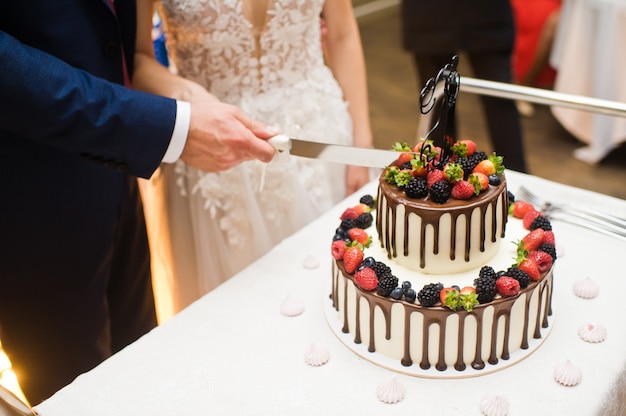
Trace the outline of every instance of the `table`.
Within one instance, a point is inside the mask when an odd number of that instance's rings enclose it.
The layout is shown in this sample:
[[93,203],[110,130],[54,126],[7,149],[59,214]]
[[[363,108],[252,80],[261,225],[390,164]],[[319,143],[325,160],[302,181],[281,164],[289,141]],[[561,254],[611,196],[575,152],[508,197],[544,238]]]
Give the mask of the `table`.
[[[626,62],[626,0],[564,0],[559,23],[550,60],[552,66],[558,70],[554,88],[557,92],[568,93],[626,103],[626,78],[622,75]],[[552,112],[557,120],[572,134],[588,146],[575,150],[575,157],[589,163],[599,162],[614,148],[626,140],[626,117],[617,117],[557,107],[553,107]]]
[[[331,273],[330,240],[342,211],[366,192],[375,195],[376,183],[372,182],[311,224],[280,244],[264,257],[157,328],[75,381],[35,408],[41,416],[206,415],[405,415],[410,414],[479,415],[479,400],[486,394],[499,394],[509,399],[512,415],[626,415],[626,327],[623,314],[626,295],[626,276],[622,264],[626,242],[563,223],[553,222],[561,255],[555,267],[554,322],[552,331],[539,349],[518,364],[490,375],[464,379],[442,380],[395,375],[406,390],[405,400],[395,404],[381,403],[376,396],[376,387],[396,374],[360,358],[342,344],[329,327],[324,314],[324,303],[329,301]],[[626,201],[509,171],[507,175],[510,190],[515,191],[522,182],[540,194],[549,196],[558,202],[572,199],[616,213],[626,213]],[[552,374],[554,366],[568,358],[583,371],[583,381],[575,387],[564,387],[555,382]],[[577,326],[590,320],[604,324],[608,330],[608,340],[598,344],[585,343],[576,334]],[[302,358],[312,341],[325,346],[331,353],[330,362],[320,367],[309,367]],[[600,285],[600,296],[590,300],[579,299],[572,292],[573,282],[589,276]],[[281,303],[290,294],[303,300],[306,309],[300,316],[286,317],[279,312]],[[306,269],[302,264],[319,259],[319,268]]]

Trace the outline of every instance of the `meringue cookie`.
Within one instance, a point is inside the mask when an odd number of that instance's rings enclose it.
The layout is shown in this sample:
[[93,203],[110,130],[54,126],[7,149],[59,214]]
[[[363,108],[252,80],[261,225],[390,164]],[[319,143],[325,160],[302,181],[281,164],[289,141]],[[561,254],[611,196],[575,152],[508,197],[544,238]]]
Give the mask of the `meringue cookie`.
[[570,360],[567,360],[562,363],[556,366],[554,373],[554,377],[557,382],[562,385],[567,386],[574,386],[580,383],[582,379],[582,371],[577,367],[570,362]]
[[507,399],[503,396],[493,395],[489,394],[482,397],[480,403],[480,409],[483,415],[488,416],[505,416],[508,414],[510,405]]
[[580,338],[587,342],[593,343],[597,343],[602,342],[606,339],[607,335],[607,329],[601,324],[587,323],[579,325],[577,332]]
[[327,363],[330,358],[330,354],[328,349],[316,343],[311,343],[308,349],[305,353],[304,359],[307,364],[315,367],[323,365]]
[[319,267],[320,265],[320,259],[315,256],[310,254],[304,259],[303,263],[303,267],[306,269],[315,269]]
[[404,399],[405,394],[405,390],[404,386],[400,382],[394,374],[390,379],[383,382],[378,386],[377,391],[377,396],[379,400],[385,403],[391,404],[399,402]]
[[280,310],[283,315],[291,317],[300,315],[304,310],[304,304],[302,300],[292,295],[288,295],[282,302]]
[[578,281],[574,283],[573,289],[576,296],[586,299],[591,299],[597,297],[599,292],[599,287],[591,278],[587,277],[586,278]]

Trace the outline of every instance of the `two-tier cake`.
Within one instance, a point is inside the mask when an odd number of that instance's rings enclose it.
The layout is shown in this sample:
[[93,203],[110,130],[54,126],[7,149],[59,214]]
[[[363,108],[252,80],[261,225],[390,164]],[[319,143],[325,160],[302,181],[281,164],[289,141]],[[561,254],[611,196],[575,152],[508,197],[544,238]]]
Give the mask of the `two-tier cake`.
[[413,148],[398,144],[399,156],[381,175],[376,199],[365,195],[359,204],[344,211],[332,243],[333,265],[329,322],[346,345],[364,357],[378,364],[409,374],[430,377],[462,377],[484,374],[519,361],[539,346],[549,331],[551,322],[552,266],[555,259],[554,238],[549,221],[527,203],[512,201],[513,197],[507,190],[502,158],[476,151],[473,141],[462,140],[452,144],[444,161],[441,150],[426,140]]

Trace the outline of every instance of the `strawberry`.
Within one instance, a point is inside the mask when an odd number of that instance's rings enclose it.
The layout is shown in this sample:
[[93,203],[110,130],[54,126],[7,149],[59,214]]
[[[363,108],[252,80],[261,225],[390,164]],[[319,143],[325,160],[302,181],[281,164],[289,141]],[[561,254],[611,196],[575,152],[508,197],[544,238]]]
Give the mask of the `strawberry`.
[[520,219],[524,218],[525,214],[530,211],[536,211],[534,206],[531,204],[527,202],[520,200],[521,201],[516,201],[512,204],[512,208],[511,213],[514,217]]
[[362,249],[356,245],[355,246],[351,246],[347,248],[344,254],[343,260],[344,264],[344,268],[347,273],[352,274],[361,263],[364,257]]
[[342,214],[340,217],[340,218],[342,221],[346,219],[355,219],[357,218],[359,214],[352,208],[347,208]]
[[480,172],[488,176],[495,173],[496,169],[493,163],[488,159],[487,159],[478,163],[478,164],[472,171],[472,173]]
[[538,267],[540,273],[547,272],[551,268],[553,261],[552,257],[548,253],[541,251],[530,251],[527,256],[527,260],[528,259],[535,261]]
[[523,217],[522,219],[524,228],[526,229],[530,229],[530,226],[537,216],[542,215],[543,215],[541,212],[537,211],[528,211]]
[[452,310],[457,310],[459,306],[460,296],[459,291],[451,287],[441,289],[440,294],[440,299],[443,305],[447,307]]
[[500,175],[504,171],[503,158],[500,156],[498,156],[494,153],[488,157],[488,159],[482,161],[474,168],[473,172],[482,172],[488,176],[492,174]]
[[456,290],[452,287],[446,287],[440,290],[440,299],[441,303],[445,305],[446,303],[446,298]]
[[427,183],[428,188],[430,189],[431,185],[438,181],[443,180],[443,173],[442,171],[437,169],[433,169],[428,172],[426,177]]
[[333,241],[331,248],[332,255],[334,259],[338,260],[342,260],[344,256],[344,254],[346,250],[346,242],[343,240],[336,240],[338,241]]
[[517,267],[527,273],[530,279],[534,281],[538,281],[540,277],[539,269],[537,264],[534,260],[526,258],[519,263]]
[[544,235],[544,239],[543,241],[544,243],[548,243],[554,245],[555,245],[555,237],[553,231],[549,230],[550,231],[545,231]]
[[351,228],[348,232],[348,234],[351,240],[356,241],[364,247],[368,247],[371,243],[372,240],[368,233],[364,230],[360,228]]
[[452,188],[451,193],[452,198],[460,200],[465,200],[470,198],[476,193],[476,189],[474,185],[467,181],[462,180],[455,183]]
[[521,241],[522,246],[523,250],[532,251],[536,250],[543,242],[545,230],[539,228],[532,231],[525,236]]
[[424,177],[426,176],[428,171],[425,163],[421,160],[417,159],[413,159],[411,162],[412,166],[411,176],[416,177]]
[[442,173],[444,179],[451,183],[455,183],[463,179],[464,175],[463,169],[460,164],[456,163],[449,163],[444,166]]
[[475,287],[471,286],[466,286],[462,288],[461,287],[460,293],[461,295],[465,295],[473,293],[477,292],[476,291]]
[[464,139],[459,141],[459,143],[467,145],[467,152],[466,156],[472,156],[475,152],[476,148],[476,144],[473,140],[468,139]]
[[509,276],[503,275],[496,280],[496,284],[497,290],[500,295],[504,297],[508,297],[517,295],[520,289],[520,285],[517,280]]
[[401,166],[406,163],[411,161],[414,157],[414,154],[410,153],[401,153],[398,158],[396,164],[397,166]]
[[363,203],[359,203],[359,204],[353,207],[352,208],[357,215],[357,217],[363,213],[372,211],[371,210],[371,209],[368,205]]
[[489,178],[484,173],[480,172],[474,172],[476,173],[471,173],[468,178],[468,181],[480,190],[480,191],[485,190],[489,187]]
[[376,289],[378,284],[378,280],[375,272],[372,268],[368,267],[364,267],[356,272],[354,276],[354,280],[358,287],[364,290],[370,291]]

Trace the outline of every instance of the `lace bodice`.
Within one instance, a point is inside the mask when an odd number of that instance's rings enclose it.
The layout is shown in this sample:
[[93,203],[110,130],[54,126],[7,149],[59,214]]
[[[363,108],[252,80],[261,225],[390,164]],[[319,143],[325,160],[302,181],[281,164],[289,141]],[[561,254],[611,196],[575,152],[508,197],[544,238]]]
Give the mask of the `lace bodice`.
[[[320,15],[325,0],[161,0],[160,13],[164,23],[169,54],[179,74],[204,86],[220,100],[237,106],[247,114],[265,123],[279,126],[286,134],[297,134],[308,139],[347,144],[352,143],[352,124],[342,92],[330,69],[325,65],[320,34]],[[285,160],[277,159],[266,165],[256,161],[245,162],[225,172],[205,173],[178,161],[173,169],[166,170],[174,182],[190,211],[195,213],[192,219],[196,243],[209,239],[224,241],[226,245],[252,253],[249,259],[234,258],[238,267],[267,251],[271,246],[317,217],[344,197],[344,166],[292,157]],[[209,260],[209,249],[197,256],[223,265],[228,254]],[[221,239],[216,231],[206,233],[210,226],[221,231]],[[212,265],[210,275],[218,274]],[[230,273],[237,271],[237,267],[230,267]],[[260,192],[260,182],[266,184]]]
[[320,38],[320,15],[324,0],[268,0],[267,13],[264,19],[254,18],[243,0],[162,0],[162,9],[168,32],[168,47],[180,74],[205,86],[222,101],[238,103],[242,94],[257,94],[297,83],[309,77],[311,71],[317,71],[324,66]]

